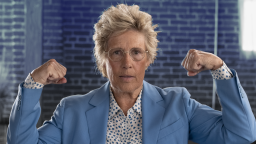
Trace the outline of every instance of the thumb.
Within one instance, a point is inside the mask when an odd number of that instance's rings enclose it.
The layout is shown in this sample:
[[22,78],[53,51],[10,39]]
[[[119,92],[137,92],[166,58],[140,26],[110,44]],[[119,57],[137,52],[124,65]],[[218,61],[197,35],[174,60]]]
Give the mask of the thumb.
[[60,79],[56,84],[62,84],[67,83],[67,79],[64,77]]
[[187,76],[194,76],[198,74],[200,72],[196,72],[188,71],[187,74]]

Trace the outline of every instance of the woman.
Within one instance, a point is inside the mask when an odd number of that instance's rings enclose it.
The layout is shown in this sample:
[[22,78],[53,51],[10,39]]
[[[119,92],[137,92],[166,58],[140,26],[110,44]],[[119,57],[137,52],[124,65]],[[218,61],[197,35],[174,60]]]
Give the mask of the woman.
[[[222,60],[218,57],[212,54],[195,50],[190,50],[181,65],[188,71],[188,76],[193,76],[204,70],[212,70],[213,77],[216,81],[217,89],[223,108],[223,112],[216,111],[207,106],[203,105],[192,99],[190,99],[190,95],[186,89],[178,87],[161,89],[148,83],[144,80],[145,71],[151,63],[153,63],[156,56],[157,39],[156,38],[157,34],[154,30],[157,26],[152,26],[152,20],[149,14],[139,11],[139,7],[135,5],[131,6],[120,4],[115,7],[111,7],[103,13],[99,21],[95,26],[95,33],[93,37],[95,44],[95,51],[96,62],[99,70],[109,81],[100,88],[92,91],[84,95],[77,95],[64,98],[57,107],[50,121],[44,122],[43,126],[37,129],[36,124],[40,115],[40,109],[39,100],[42,90],[42,86],[49,84],[62,84],[67,82],[64,76],[66,75],[66,68],[52,59],[36,69],[29,74],[25,82],[20,84],[18,96],[14,103],[10,117],[10,124],[8,128],[8,144],[23,144],[21,143],[32,144],[38,143],[41,144],[79,144],[126,143],[165,144],[169,143],[178,144],[187,144],[189,139],[199,143],[207,144],[238,143],[249,143],[255,141],[256,124],[246,95],[234,70],[230,71]],[[217,76],[223,73],[227,80],[222,77]]]

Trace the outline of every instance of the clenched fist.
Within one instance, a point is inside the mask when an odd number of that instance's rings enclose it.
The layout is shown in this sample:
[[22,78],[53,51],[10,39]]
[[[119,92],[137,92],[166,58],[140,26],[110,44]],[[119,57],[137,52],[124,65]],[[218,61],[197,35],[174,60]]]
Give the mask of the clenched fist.
[[67,79],[64,77],[66,74],[67,69],[56,61],[55,59],[51,59],[39,67],[34,70],[31,74],[31,75],[35,82],[38,82],[45,85],[50,84],[62,84],[67,82]]
[[183,60],[181,64],[188,72],[187,75],[190,76],[194,76],[198,74],[200,72],[206,70],[215,70],[219,68],[223,65],[223,61],[217,56],[211,53],[205,52],[198,50],[193,49],[189,50],[186,56]]

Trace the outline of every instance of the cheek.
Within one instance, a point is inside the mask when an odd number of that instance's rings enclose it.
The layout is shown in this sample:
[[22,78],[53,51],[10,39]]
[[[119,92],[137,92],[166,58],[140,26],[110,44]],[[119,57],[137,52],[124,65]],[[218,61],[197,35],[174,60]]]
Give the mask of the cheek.
[[107,63],[106,66],[106,70],[107,74],[110,79],[114,79],[113,78],[115,74],[113,73],[115,73],[114,69],[115,71],[115,66],[113,64]]

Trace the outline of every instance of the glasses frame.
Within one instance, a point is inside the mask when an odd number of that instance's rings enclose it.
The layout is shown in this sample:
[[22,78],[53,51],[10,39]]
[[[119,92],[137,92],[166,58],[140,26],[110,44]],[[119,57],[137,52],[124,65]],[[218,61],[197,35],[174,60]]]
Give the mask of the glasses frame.
[[[124,54],[122,58],[120,60],[116,61],[112,60],[109,55],[109,52],[110,50],[114,50],[112,49],[108,50],[108,51],[104,51],[106,55],[106,52],[108,54],[108,58],[113,61],[116,62],[117,62],[121,61],[126,53],[129,53],[130,56],[133,61],[141,61],[143,59],[144,59],[145,55],[145,53],[148,53],[148,50],[143,50],[142,48],[143,51],[144,56],[142,56],[144,57],[140,60],[134,60],[132,56],[131,55],[131,50],[135,48],[130,49],[129,51],[125,51],[121,48],[114,48],[116,49],[120,49],[123,53]],[[140,49],[142,49],[140,48],[138,48]]]

